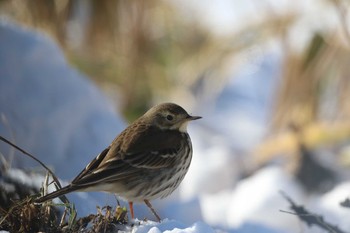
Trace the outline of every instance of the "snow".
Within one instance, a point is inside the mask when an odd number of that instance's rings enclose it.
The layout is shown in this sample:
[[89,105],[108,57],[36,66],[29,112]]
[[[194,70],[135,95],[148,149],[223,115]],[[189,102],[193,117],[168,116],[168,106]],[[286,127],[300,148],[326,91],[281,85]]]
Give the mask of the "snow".
[[[126,124],[116,113],[112,104],[91,81],[71,67],[66,61],[60,48],[48,37],[41,33],[29,31],[3,19],[0,23],[0,107],[0,135],[8,139],[35,156],[40,160],[51,167],[57,176],[61,179],[71,180],[75,176],[103,149],[112,141],[116,134],[120,132]],[[3,155],[9,155],[10,166],[23,168],[38,167],[37,163],[5,144],[0,142],[0,150]],[[76,207],[83,212],[95,211],[98,200],[105,200],[106,194],[96,193],[88,196],[85,200],[92,200],[88,202],[77,201]],[[81,200],[77,194],[71,194],[71,201]]]
[[44,177],[43,175],[36,173],[32,173],[29,175],[22,170],[13,168],[6,171],[6,175],[10,178],[18,181],[21,183],[26,184],[30,187],[36,187],[40,188],[42,185],[42,184]]
[[[252,175],[242,179],[242,172],[249,161],[247,151],[261,139],[265,133],[274,93],[279,78],[281,51],[275,48],[260,49],[253,66],[242,66],[242,71],[233,77],[213,102],[213,106],[208,109],[206,103],[200,103],[194,114],[205,116],[198,124],[189,125],[189,133],[193,141],[194,155],[190,170],[179,189],[171,196],[163,200],[154,201],[153,205],[162,217],[168,217],[160,223],[149,221],[141,221],[129,231],[140,233],[177,232],[192,233],[225,232],[246,233],[250,232],[269,233],[283,233],[300,232],[303,224],[294,216],[279,211],[288,209],[288,204],[278,191],[283,191],[297,202],[322,215],[343,229],[350,229],[349,220],[350,211],[339,206],[339,202],[349,196],[350,183],[341,183],[326,194],[312,196],[305,194],[293,177],[285,170],[277,166],[270,166],[259,169]],[[110,143],[115,136],[125,127],[124,121],[114,108],[112,102],[86,77],[70,67],[58,46],[49,38],[41,33],[22,28],[15,24],[2,20],[0,24],[0,113],[2,117],[0,123],[0,135],[10,139],[52,167],[58,177],[67,183],[95,156]],[[96,206],[115,205],[115,199],[113,195],[97,193],[78,193],[67,196],[75,203],[79,216],[96,211]],[[15,151],[12,166],[25,168],[38,167],[36,163]],[[145,205],[135,205],[135,214],[140,218],[154,219]],[[18,171],[10,170],[10,175],[30,184],[39,185],[41,181],[26,177]],[[12,150],[1,142],[0,151],[3,155],[11,154]]]
[[239,226],[245,222],[253,222],[267,225],[279,229],[283,229],[286,225],[290,225],[291,232],[296,232],[295,226],[298,226],[297,221],[286,214],[282,214],[278,211],[282,209],[288,210],[288,205],[279,192],[282,191],[290,195],[297,200],[300,200],[302,196],[302,191],[296,182],[284,171],[278,167],[269,167],[261,170],[256,174],[238,183],[235,190],[230,198],[230,203],[228,207],[227,221],[230,226]]
[[347,198],[349,198],[350,182],[344,182],[339,184],[333,189],[321,196],[314,199],[310,205],[314,213],[322,213],[322,214],[326,221],[333,223],[337,223],[338,228],[346,230],[350,228],[350,222],[346,220],[350,218],[350,212],[348,208],[341,207],[339,203]]
[[[24,149],[30,149],[30,153],[36,155],[44,162],[50,162],[58,176],[65,179],[69,179],[76,175],[76,168],[81,169],[113,139],[116,134],[122,130],[126,123],[116,114],[112,104],[86,77],[71,68],[65,59],[59,47],[42,34],[30,32],[25,29],[16,27],[5,21],[1,21],[0,30],[1,35],[0,42],[0,112],[3,120],[5,118],[8,123],[0,122],[0,134],[16,143]],[[37,166],[37,163],[20,155],[16,155],[12,165],[19,166],[24,162],[26,167],[31,166]],[[4,154],[9,151],[2,143],[1,148]],[[69,158],[70,163],[64,162]]]
[[151,222],[141,223],[140,227],[136,227],[131,231],[134,233],[158,233],[162,232],[167,233],[214,233],[215,231],[210,227],[206,224],[202,222],[195,222],[193,225],[189,226],[185,226],[180,222],[173,220],[164,219],[161,223]]

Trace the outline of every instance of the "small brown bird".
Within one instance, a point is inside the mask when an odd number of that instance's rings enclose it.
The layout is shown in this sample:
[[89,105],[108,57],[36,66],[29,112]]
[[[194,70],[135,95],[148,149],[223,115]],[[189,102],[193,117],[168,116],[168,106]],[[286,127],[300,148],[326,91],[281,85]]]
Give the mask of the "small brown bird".
[[131,216],[134,220],[133,202],[145,202],[159,222],[161,220],[159,216],[155,211],[149,201],[154,199],[167,197],[177,188],[183,179],[189,168],[192,156],[192,146],[190,138],[187,132],[187,125],[189,121],[200,119],[202,117],[196,116],[190,116],[181,106],[171,103],[164,103],[155,106],[149,110],[142,116],[125,129],[121,134],[114,139],[112,143],[87,165],[85,169],[68,185],[56,191],[38,199],[36,201],[40,203],[74,191],[102,191],[115,193],[129,202]]

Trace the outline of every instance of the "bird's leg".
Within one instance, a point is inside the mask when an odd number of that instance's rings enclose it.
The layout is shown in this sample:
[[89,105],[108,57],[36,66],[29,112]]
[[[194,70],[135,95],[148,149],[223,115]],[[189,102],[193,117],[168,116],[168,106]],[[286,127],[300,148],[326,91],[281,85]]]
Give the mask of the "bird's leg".
[[134,220],[134,215],[133,202],[129,202],[129,207],[132,220],[133,218]]
[[158,222],[161,222],[161,219],[154,209],[151,204],[148,200],[144,200],[145,203],[149,208],[156,218],[157,218]]

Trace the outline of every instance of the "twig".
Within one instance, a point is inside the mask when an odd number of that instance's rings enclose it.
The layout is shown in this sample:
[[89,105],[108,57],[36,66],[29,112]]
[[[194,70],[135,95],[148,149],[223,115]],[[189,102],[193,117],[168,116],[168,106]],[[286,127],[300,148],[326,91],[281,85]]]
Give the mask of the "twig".
[[341,206],[345,208],[350,208],[350,199],[348,198],[347,198],[339,204],[341,205]]
[[303,206],[295,204],[295,202],[286,194],[282,191],[280,191],[280,194],[289,202],[291,206],[289,208],[296,212],[292,213],[291,213],[287,211],[280,210],[281,212],[290,214],[297,215],[300,220],[306,223],[309,227],[313,225],[318,226],[323,229],[328,231],[330,233],[347,233],[336,226],[326,222],[323,217],[323,216],[311,213],[306,209]]
[[55,181],[59,188],[61,188],[62,187],[58,179],[54,173],[52,172],[50,168],[49,168],[42,162],[34,156],[22,149],[6,139],[4,137],[0,136],[0,140],[10,145],[16,149],[20,151],[24,154],[28,156],[37,162],[48,171],[51,175],[54,181]]
[[[9,169],[12,163],[14,157],[15,151],[15,150],[13,147],[8,153],[7,160],[1,155],[2,162],[4,165],[4,169],[5,171]],[[15,137],[14,132],[11,127],[9,122],[5,114],[3,112],[1,115],[1,121],[3,125],[7,128],[9,133],[12,140],[15,141]]]

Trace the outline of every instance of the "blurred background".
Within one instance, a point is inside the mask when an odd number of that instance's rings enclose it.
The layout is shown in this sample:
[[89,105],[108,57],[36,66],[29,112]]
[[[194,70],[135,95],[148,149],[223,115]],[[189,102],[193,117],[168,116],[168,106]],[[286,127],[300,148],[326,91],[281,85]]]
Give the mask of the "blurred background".
[[[314,206],[314,211],[330,217],[330,221],[349,229],[350,225],[338,216],[350,216],[350,210],[341,209],[339,203],[350,195],[349,174],[350,160],[350,19],[349,12],[350,2],[346,0],[324,0],[296,1],[258,0],[244,1],[152,0],[148,1],[68,0],[1,0],[0,5],[1,20],[13,22],[21,27],[47,35],[58,44],[69,64],[87,77],[112,100],[111,104],[121,118],[118,129],[135,119],[156,103],[172,101],[181,105],[191,113],[204,116],[202,120],[191,125],[190,130],[194,146],[194,156],[190,171],[175,198],[196,213],[190,216],[174,208],[164,208],[163,213],[170,218],[183,218],[190,222],[199,219],[221,229],[238,229],[248,223],[262,225],[288,232],[302,228],[294,216],[280,213],[279,209],[288,209],[288,203],[278,194],[277,190],[284,190],[298,202]],[[340,191],[343,195],[335,195],[338,185],[348,185]],[[159,209],[164,205],[162,201],[157,204]],[[324,200],[331,197],[331,204]]]

